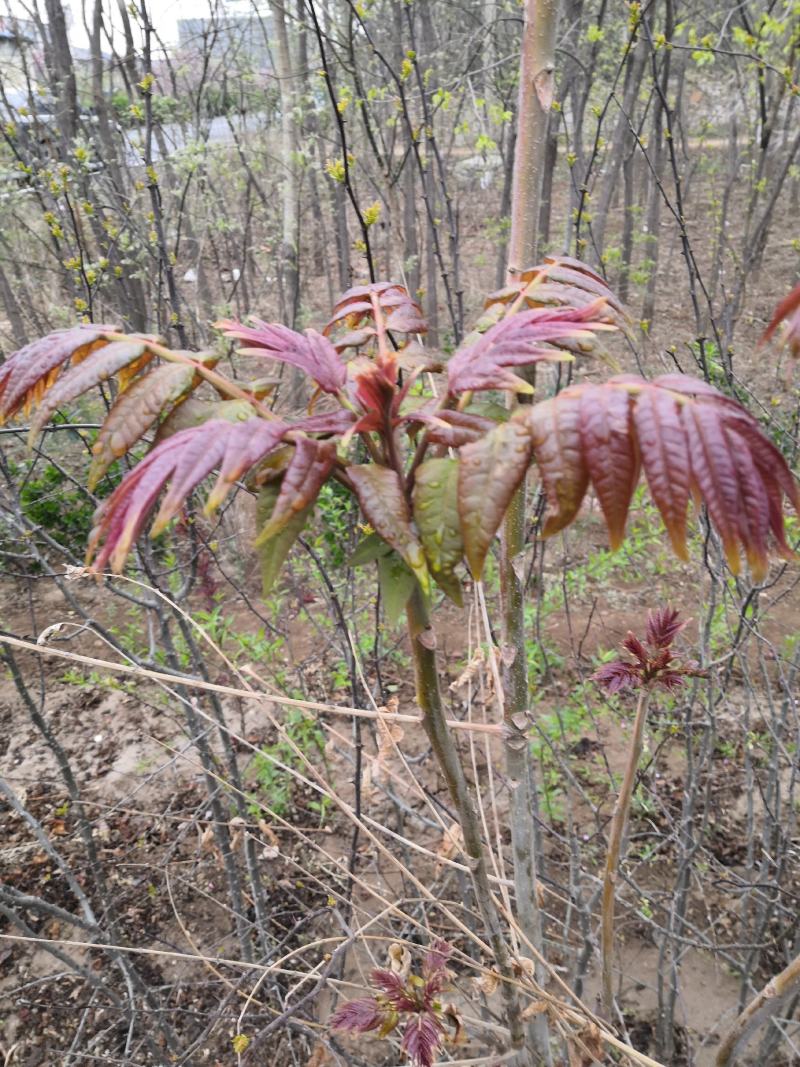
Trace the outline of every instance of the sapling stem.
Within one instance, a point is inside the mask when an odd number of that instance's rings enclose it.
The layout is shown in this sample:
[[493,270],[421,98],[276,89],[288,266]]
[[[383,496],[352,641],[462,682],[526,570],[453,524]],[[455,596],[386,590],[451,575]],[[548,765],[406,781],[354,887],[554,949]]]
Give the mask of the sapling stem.
[[476,899],[495,958],[494,962],[502,980],[501,984],[512,1047],[520,1049],[524,1046],[524,1029],[510,955],[503,933],[499,914],[491,889],[479,821],[474,801],[452,736],[446,722],[441,699],[437,659],[427,606],[421,590],[417,587],[407,605],[408,628],[415,668],[417,699],[423,715],[423,726],[455,807],[464,839],[464,847],[471,873]]
[[650,686],[640,689],[624,777],[612,815],[610,836],[607,850],[602,898],[601,923],[601,944],[603,1004],[607,1017],[611,1019],[614,1004],[612,971],[614,936],[615,889],[639,760],[642,752],[644,729],[651,692]]

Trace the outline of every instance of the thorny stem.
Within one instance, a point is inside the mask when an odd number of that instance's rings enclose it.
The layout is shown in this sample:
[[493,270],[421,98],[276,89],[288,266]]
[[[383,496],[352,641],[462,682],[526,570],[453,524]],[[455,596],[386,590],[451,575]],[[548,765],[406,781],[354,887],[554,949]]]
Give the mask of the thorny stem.
[[512,1047],[520,1049],[524,1046],[524,1030],[509,951],[502,931],[499,913],[491,890],[479,822],[471,792],[454,742],[445,720],[438,680],[438,666],[428,612],[422,592],[418,587],[407,604],[408,630],[414,660],[418,703],[423,714],[423,726],[457,812],[476,898],[502,981],[501,985]]
[[615,888],[639,760],[642,752],[644,729],[651,692],[651,688],[643,688],[639,693],[634,724],[623,781],[615,805],[612,817],[610,837],[607,849],[601,908],[601,945],[603,1006],[607,1016],[611,1020],[614,1003],[612,971],[614,940]]

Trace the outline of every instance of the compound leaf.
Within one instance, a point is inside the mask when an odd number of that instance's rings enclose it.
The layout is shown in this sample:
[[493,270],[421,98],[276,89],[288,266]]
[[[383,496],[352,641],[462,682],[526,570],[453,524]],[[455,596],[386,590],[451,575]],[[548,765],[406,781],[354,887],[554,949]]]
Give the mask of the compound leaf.
[[378,535],[394,548],[411,569],[427,594],[430,588],[430,580],[423,550],[411,523],[411,517],[400,478],[394,470],[374,464],[347,467],[347,471],[356,492],[364,516]]
[[56,380],[63,366],[69,363],[74,366],[84,359],[96,348],[108,344],[103,333],[117,329],[112,326],[79,326],[57,331],[25,346],[9,356],[0,369],[0,423],[23,409],[26,413],[39,402]]
[[326,337],[309,328],[302,334],[280,324],[269,324],[254,318],[250,327],[233,320],[221,320],[214,325],[228,337],[246,343],[249,347],[240,349],[240,353],[269,358],[295,366],[310,376],[323,391],[336,394],[344,385],[346,380],[346,368],[335,348]]
[[592,342],[594,331],[616,328],[604,320],[603,311],[605,303],[602,299],[581,307],[536,308],[510,315],[492,326],[484,333],[459,349],[448,363],[448,381],[450,394],[490,389],[505,389],[531,393],[533,388],[507,368],[526,367],[541,361],[563,361],[572,357],[555,347],[560,343]]
[[513,420],[498,426],[479,440],[465,446],[460,451],[458,486],[458,507],[465,554],[471,572],[475,578],[480,578],[487,553],[513,496],[523,479],[531,457],[531,438],[526,426],[520,420]]
[[302,436],[296,442],[293,454],[281,482],[281,488],[271,516],[261,531],[256,542],[257,546],[275,536],[298,513],[307,510],[309,505],[314,503],[336,460],[336,442],[322,442]]
[[88,488],[92,491],[113,462],[124,455],[155,424],[164,408],[176,401],[190,389],[195,379],[194,368],[180,364],[165,364],[142,376],[119,395],[109,411],[92,448],[93,458],[88,477]]

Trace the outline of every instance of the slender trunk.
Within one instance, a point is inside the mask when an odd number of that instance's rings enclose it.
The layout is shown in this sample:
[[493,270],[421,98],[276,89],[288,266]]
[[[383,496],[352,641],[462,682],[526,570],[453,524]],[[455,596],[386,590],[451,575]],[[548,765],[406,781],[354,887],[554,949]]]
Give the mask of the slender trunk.
[[27,338],[22,309],[16,297],[13,287],[8,278],[1,263],[0,265],[0,301],[6,313],[15,345],[20,347],[25,344]]
[[65,12],[60,0],[44,0],[48,23],[49,47],[47,51],[55,98],[57,103],[56,116],[65,152],[76,135],[78,115],[76,78],[68,38]]
[[[514,566],[522,557],[525,528],[525,495],[524,487],[517,494],[506,516],[503,527],[500,572],[502,616],[502,674],[505,735],[504,753],[509,792],[509,814],[517,920],[524,935],[542,957],[544,943],[541,914],[538,906],[536,821],[537,797],[535,785],[528,713],[528,680],[524,609],[524,571]],[[552,1061],[549,1045],[549,1028],[546,1015],[538,1014],[528,1023],[528,1044],[542,1062],[549,1065]],[[548,979],[539,958],[536,962],[536,980],[543,987]]]
[[[504,672],[503,683],[504,717],[507,728],[505,755],[510,790],[512,848],[517,916],[523,934],[541,956],[543,949],[542,925],[536,895],[535,800],[536,796],[528,721],[528,682],[524,611],[524,579],[514,566],[524,544],[525,492],[524,483],[505,519],[502,532],[501,599]],[[519,272],[535,261],[547,146],[548,123],[555,77],[555,42],[558,17],[558,0],[526,0],[521,57],[520,82],[511,205],[511,227],[508,251],[507,282],[512,285]],[[551,1063],[547,1017],[541,1013],[528,1025],[528,1050],[546,1064]]]
[[620,300],[625,304],[629,300],[630,284],[630,277],[633,261],[635,201],[635,148],[632,146],[625,159],[623,166],[623,225],[621,255],[621,264],[618,288]]
[[603,1006],[608,1020],[612,1018],[614,1002],[612,969],[614,949],[614,929],[615,887],[623,851],[623,845],[634,787],[637,769],[643,746],[643,738],[650,693],[649,689],[643,689],[639,696],[624,778],[615,804],[611,825],[610,839],[607,847],[602,899],[601,922],[601,943]]
[[[668,50],[664,52],[661,74],[656,74],[661,86],[660,92],[656,92],[653,101],[653,152],[652,156],[653,172],[650,184],[650,195],[647,214],[646,232],[649,244],[650,272],[647,283],[642,312],[642,319],[651,323],[654,315],[657,288],[660,239],[659,232],[662,194],[658,183],[663,181],[664,164],[666,156],[664,129],[666,102],[668,95],[671,65],[671,54]],[[667,0],[664,32],[667,40],[671,39],[674,25],[674,14],[672,0]]]
[[545,250],[550,238],[553,187],[558,153],[558,132],[556,124],[551,115],[548,125],[548,131],[545,150],[545,164],[540,206],[537,240],[537,247],[540,256]]
[[423,726],[457,812],[476,898],[499,973],[512,1046],[520,1049],[524,1043],[524,1028],[513,978],[511,959],[503,933],[499,913],[491,890],[479,820],[471,790],[466,778],[453,738],[447,726],[438,681],[439,671],[427,607],[418,587],[407,604],[409,637],[414,661],[418,703],[423,715]]
[[545,153],[549,113],[553,98],[555,77],[555,45],[558,16],[558,0],[526,0],[521,56],[520,81],[512,201],[512,220],[508,259],[508,273],[512,277],[535,261],[537,230],[546,157]]
[[593,213],[592,234],[597,256],[601,257],[604,249],[605,233],[613,195],[619,188],[619,170],[626,158],[625,145],[630,139],[630,125],[633,119],[633,112],[644,70],[647,53],[647,43],[643,35],[629,56],[623,92],[623,98],[618,117],[606,155],[605,172],[600,192]]
[[281,150],[283,171],[282,190],[282,235],[281,260],[285,306],[282,312],[282,320],[291,327],[295,326],[298,310],[299,276],[297,240],[298,232],[297,209],[296,138],[294,115],[294,94],[292,86],[292,66],[288,34],[283,3],[271,0],[270,5],[274,21],[276,44],[276,74],[279,84],[281,119]]

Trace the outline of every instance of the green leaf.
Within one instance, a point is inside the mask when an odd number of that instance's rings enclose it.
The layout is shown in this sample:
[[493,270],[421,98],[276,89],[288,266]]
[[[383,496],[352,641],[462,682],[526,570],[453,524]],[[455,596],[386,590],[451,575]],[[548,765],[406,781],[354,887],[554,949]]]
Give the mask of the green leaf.
[[487,553],[513,496],[523,479],[531,458],[532,446],[528,430],[521,421],[512,420],[499,426],[481,439],[465,446],[460,451],[458,490],[458,503],[465,554],[472,574],[476,578],[480,578]]
[[190,396],[176,405],[160,425],[155,438],[156,444],[182,430],[200,425],[212,419],[223,419],[230,422],[244,421],[256,415],[256,411],[248,401],[240,399],[221,401],[204,400],[194,396]]
[[374,532],[361,540],[354,550],[349,560],[350,566],[355,567],[367,564],[387,555],[391,550],[390,546]]
[[[296,514],[272,537],[258,544],[258,549],[262,579],[262,596],[266,598],[271,591],[292,546],[302,531],[313,506],[313,502]],[[257,498],[256,509],[257,523],[260,530],[271,520],[281,489],[280,479],[267,484],[260,489]]]
[[425,461],[420,465],[416,473],[413,495],[414,517],[432,574],[437,583],[460,607],[463,601],[460,583],[453,570],[461,560],[464,552],[458,507],[458,490],[459,462],[454,458],[433,458]]
[[374,464],[347,467],[347,473],[355,489],[364,516],[379,536],[394,548],[415,574],[426,595],[430,590],[430,577],[422,547],[411,524],[411,517],[400,477],[394,470]]
[[417,580],[412,572],[394,551],[377,559],[379,583],[382,602],[388,623],[392,626],[397,625],[415,588]]

